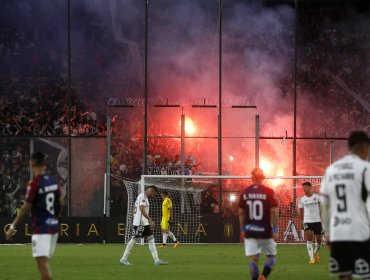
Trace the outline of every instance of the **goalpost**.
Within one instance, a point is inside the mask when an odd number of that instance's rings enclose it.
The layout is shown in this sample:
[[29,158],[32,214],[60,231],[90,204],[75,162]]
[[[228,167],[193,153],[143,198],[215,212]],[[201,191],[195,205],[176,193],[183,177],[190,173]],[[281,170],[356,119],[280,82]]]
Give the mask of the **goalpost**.
[[[251,176],[204,176],[162,175],[142,175],[140,181],[136,182],[122,180],[126,188],[128,197],[127,204],[127,212],[125,230],[125,242],[128,242],[131,236],[132,229],[133,207],[137,196],[149,186],[154,185],[160,190],[166,190],[173,204],[173,216],[170,228],[181,243],[239,243],[242,239],[238,218],[238,205],[240,193],[248,186],[252,184]],[[298,201],[303,194],[302,183],[307,181],[312,183],[314,192],[319,192],[322,176],[275,176],[266,178],[265,185],[274,189],[279,204],[278,211],[279,243],[298,243],[303,242],[298,207]],[[162,197],[158,195],[149,199],[150,205],[150,214],[156,225],[154,231],[156,241],[160,243],[162,239],[160,223],[161,221]],[[222,213],[218,213],[217,201],[220,183],[222,188]]]

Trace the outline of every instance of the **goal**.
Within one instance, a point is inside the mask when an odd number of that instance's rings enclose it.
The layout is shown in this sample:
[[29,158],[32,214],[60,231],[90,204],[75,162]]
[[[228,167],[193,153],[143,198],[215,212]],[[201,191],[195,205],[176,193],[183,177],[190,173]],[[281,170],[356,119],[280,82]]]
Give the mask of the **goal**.
[[[170,175],[142,175],[141,180],[137,182],[123,180],[127,193],[127,212],[125,230],[125,242],[129,241],[132,230],[133,208],[137,196],[149,186],[154,185],[161,191],[166,189],[173,204],[173,216],[170,228],[181,243],[238,243],[242,240],[238,218],[238,203],[240,194],[247,186],[253,184],[249,176],[192,176]],[[299,243],[303,241],[303,235],[299,218],[298,202],[303,193],[302,184],[307,181],[311,183],[315,192],[319,192],[322,176],[280,176],[266,178],[265,185],[274,189],[278,203],[278,209],[279,243]],[[155,223],[154,235],[157,242],[161,242],[162,238],[160,225],[162,200],[161,195],[149,199],[150,205],[150,215]]]

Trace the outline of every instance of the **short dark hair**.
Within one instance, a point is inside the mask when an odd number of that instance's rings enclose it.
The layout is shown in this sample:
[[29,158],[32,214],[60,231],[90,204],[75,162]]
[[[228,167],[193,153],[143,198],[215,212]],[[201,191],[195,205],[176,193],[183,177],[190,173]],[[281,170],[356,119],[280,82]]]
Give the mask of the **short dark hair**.
[[156,186],[152,185],[148,186],[147,189],[148,189],[152,188],[155,192],[156,191],[157,194],[158,192],[158,188]]
[[307,181],[303,183],[302,186],[305,187],[306,186],[310,187],[313,185],[309,182]]
[[370,140],[368,135],[363,131],[355,131],[351,133],[348,140],[348,145],[349,149],[352,149],[359,145],[364,144],[366,144],[370,145]]
[[41,167],[45,165],[45,161],[46,155],[44,153],[40,152],[33,152],[31,156],[31,160],[34,161],[34,166],[39,167]]
[[168,196],[168,191],[166,190],[162,190],[161,193]]

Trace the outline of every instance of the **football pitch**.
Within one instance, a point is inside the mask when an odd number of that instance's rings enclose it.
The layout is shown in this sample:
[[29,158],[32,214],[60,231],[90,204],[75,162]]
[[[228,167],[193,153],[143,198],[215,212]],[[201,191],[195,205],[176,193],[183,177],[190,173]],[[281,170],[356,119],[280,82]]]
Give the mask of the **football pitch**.
[[[130,267],[122,266],[119,261],[124,249],[124,245],[112,244],[74,245],[58,244],[56,252],[52,260],[53,279],[67,280],[82,279],[146,279],[200,279],[204,280],[229,279],[250,279],[248,272],[248,261],[244,254],[243,245],[183,245],[175,249],[171,247],[163,249],[158,248],[159,257],[170,262],[168,266],[154,266],[151,255],[147,246],[136,245],[129,259],[134,265]],[[270,279],[295,279],[304,280],[313,279],[317,280],[332,279],[328,274],[328,250],[323,246],[321,250],[321,263],[310,265],[308,263],[306,245],[278,245],[277,263]],[[31,249],[30,245],[0,246],[0,279],[4,280],[17,279],[39,279],[34,261],[31,256]]]

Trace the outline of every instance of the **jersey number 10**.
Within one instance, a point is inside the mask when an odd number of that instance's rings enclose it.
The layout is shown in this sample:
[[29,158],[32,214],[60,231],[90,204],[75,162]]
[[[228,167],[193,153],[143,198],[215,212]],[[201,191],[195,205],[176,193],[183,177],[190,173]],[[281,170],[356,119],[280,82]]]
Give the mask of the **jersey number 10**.
[[253,201],[249,200],[248,199],[247,204],[249,207],[249,219],[254,220],[262,220],[263,216],[263,205],[261,201],[259,200],[255,200]]

